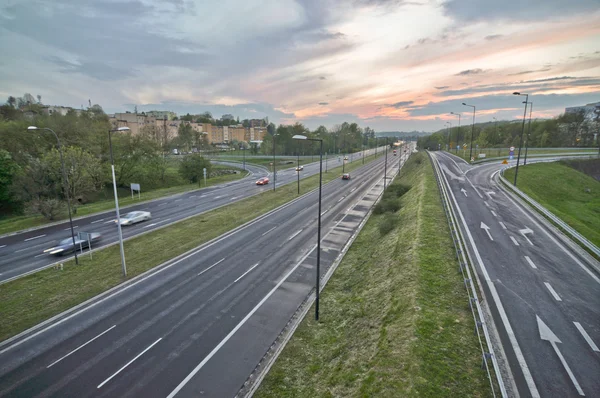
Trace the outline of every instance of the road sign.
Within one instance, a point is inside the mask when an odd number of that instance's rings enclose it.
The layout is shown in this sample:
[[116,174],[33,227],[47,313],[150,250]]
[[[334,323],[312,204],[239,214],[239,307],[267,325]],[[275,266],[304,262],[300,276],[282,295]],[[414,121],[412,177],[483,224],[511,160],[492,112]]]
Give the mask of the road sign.
[[471,157],[471,162],[472,162],[476,159],[474,157]]
[[141,190],[140,184],[136,183],[130,183],[130,187],[131,191],[132,199],[134,198],[134,191],[137,191],[138,193],[138,198],[140,198]]
[[502,163],[503,164],[508,164],[508,162],[505,158]]
[[463,145],[463,148],[467,149],[465,148],[467,148],[467,144],[465,142]]
[[207,181],[206,183],[207,175],[207,169],[205,168],[203,168],[203,173],[205,185],[206,188],[207,185]]
[[512,146],[508,149],[512,152],[514,152],[515,148],[516,147]]

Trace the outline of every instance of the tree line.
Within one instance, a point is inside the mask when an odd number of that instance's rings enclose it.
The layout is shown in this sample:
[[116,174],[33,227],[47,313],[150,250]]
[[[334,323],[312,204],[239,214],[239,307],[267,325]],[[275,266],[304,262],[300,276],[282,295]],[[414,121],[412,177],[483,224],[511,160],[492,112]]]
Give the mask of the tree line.
[[[528,147],[592,147],[598,145],[598,140],[593,137],[600,132],[600,121],[598,115],[583,111],[571,113],[565,113],[551,119],[532,120],[530,126],[528,119],[525,124],[523,146],[528,139]],[[473,149],[477,146],[481,148],[499,148],[518,147],[522,130],[522,120],[514,121],[500,121],[475,124],[473,131]],[[419,138],[418,143],[419,148],[446,149],[448,144],[453,149],[464,144],[470,147],[472,126],[468,124],[460,127],[455,127],[439,130],[431,135]]]

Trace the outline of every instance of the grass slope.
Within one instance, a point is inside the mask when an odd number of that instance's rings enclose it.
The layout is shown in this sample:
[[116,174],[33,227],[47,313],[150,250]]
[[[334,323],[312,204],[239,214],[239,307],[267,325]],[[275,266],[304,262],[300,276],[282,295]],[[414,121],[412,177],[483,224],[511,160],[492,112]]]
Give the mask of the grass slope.
[[[600,247],[600,182],[589,176],[568,166],[565,162],[555,162],[551,163],[530,164],[519,168],[517,187],[568,224],[596,245]],[[513,182],[515,169],[511,168],[505,171],[504,176],[509,181]],[[599,160],[591,160],[588,162],[599,162]],[[587,188],[591,192],[586,192]]]
[[[123,282],[121,269],[119,245],[113,246],[93,253],[93,261],[85,254],[80,257],[80,266],[76,266],[73,260],[64,262],[64,271],[49,269],[0,285],[0,342]],[[297,185],[293,183],[279,188],[274,193],[271,186],[265,186],[265,192],[242,201],[216,209],[124,242],[128,277],[132,278],[164,262],[204,243],[297,197]],[[300,181],[302,195],[318,186],[319,176],[315,175]],[[342,169],[339,167],[323,174],[323,183],[339,178]],[[352,165],[346,165],[346,170],[353,170],[363,165],[355,161]],[[376,160],[373,155],[365,161]]]
[[[317,323],[309,312],[256,393],[256,397],[480,397],[492,395],[481,363],[481,356],[467,297],[454,254],[453,246],[430,163],[424,152],[412,156],[402,170],[402,175],[390,188],[397,184],[408,185],[412,188],[399,199],[401,209],[394,214],[372,215],[324,290],[321,297],[321,321]],[[398,217],[393,230],[382,236],[381,225],[394,216]]]
[[[136,195],[132,198],[128,191],[120,189],[119,198],[119,204],[121,208],[127,206],[176,194],[195,190],[201,188],[196,184],[179,185],[142,192],[141,201]],[[0,219],[0,235],[12,232],[15,232],[30,228],[41,226],[49,223],[69,219],[66,213],[56,220],[50,221],[39,215],[31,216],[13,216]],[[80,217],[108,210],[114,209],[114,198],[109,198],[77,207],[77,212],[73,217]],[[243,178],[247,175],[240,167],[241,174],[232,174],[219,176],[207,179],[207,186],[212,186]],[[225,169],[237,169],[232,167],[224,167],[214,166],[215,170],[220,168]],[[203,181],[200,187],[204,187]],[[120,195],[124,192],[124,196]]]

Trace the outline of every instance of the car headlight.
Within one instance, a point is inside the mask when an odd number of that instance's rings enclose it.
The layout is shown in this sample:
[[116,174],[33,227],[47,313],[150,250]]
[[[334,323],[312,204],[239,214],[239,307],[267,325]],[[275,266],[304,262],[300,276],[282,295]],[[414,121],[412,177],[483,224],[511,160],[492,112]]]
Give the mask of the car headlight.
[[64,251],[64,249],[60,248],[62,249],[57,249],[50,252],[50,254],[56,254]]
[[52,248],[47,249],[42,252],[46,253],[51,252],[55,250],[57,248],[52,247]]

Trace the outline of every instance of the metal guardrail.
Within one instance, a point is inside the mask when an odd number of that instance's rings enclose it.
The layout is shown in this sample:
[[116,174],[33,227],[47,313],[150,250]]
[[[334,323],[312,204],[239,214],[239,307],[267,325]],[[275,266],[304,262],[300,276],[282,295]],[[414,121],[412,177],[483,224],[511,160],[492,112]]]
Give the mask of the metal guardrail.
[[[442,180],[442,173],[437,160],[429,151],[428,153],[434,168],[434,173],[439,190],[441,199],[453,240],[457,259],[459,263],[459,269],[463,277],[464,284],[467,292],[470,306],[475,324],[475,333],[478,338],[482,355],[482,366],[486,371],[492,392],[493,396],[497,397],[497,388],[501,397],[506,398],[508,395],[501,374],[496,356],[492,345],[489,331],[483,315],[483,311],[481,307],[475,282],[472,276],[471,267],[475,273],[474,265],[467,259],[466,252],[466,241],[458,225],[456,214],[452,206],[446,186]],[[493,369],[489,368],[488,359],[491,360]],[[496,385],[492,374],[492,370],[495,375]]]
[[578,241],[582,245],[597,256],[600,257],[600,248],[591,242],[569,225],[519,189],[511,184],[503,175],[505,170],[512,167],[507,167],[502,169],[499,176],[501,182],[537,211],[550,220],[556,225]]

